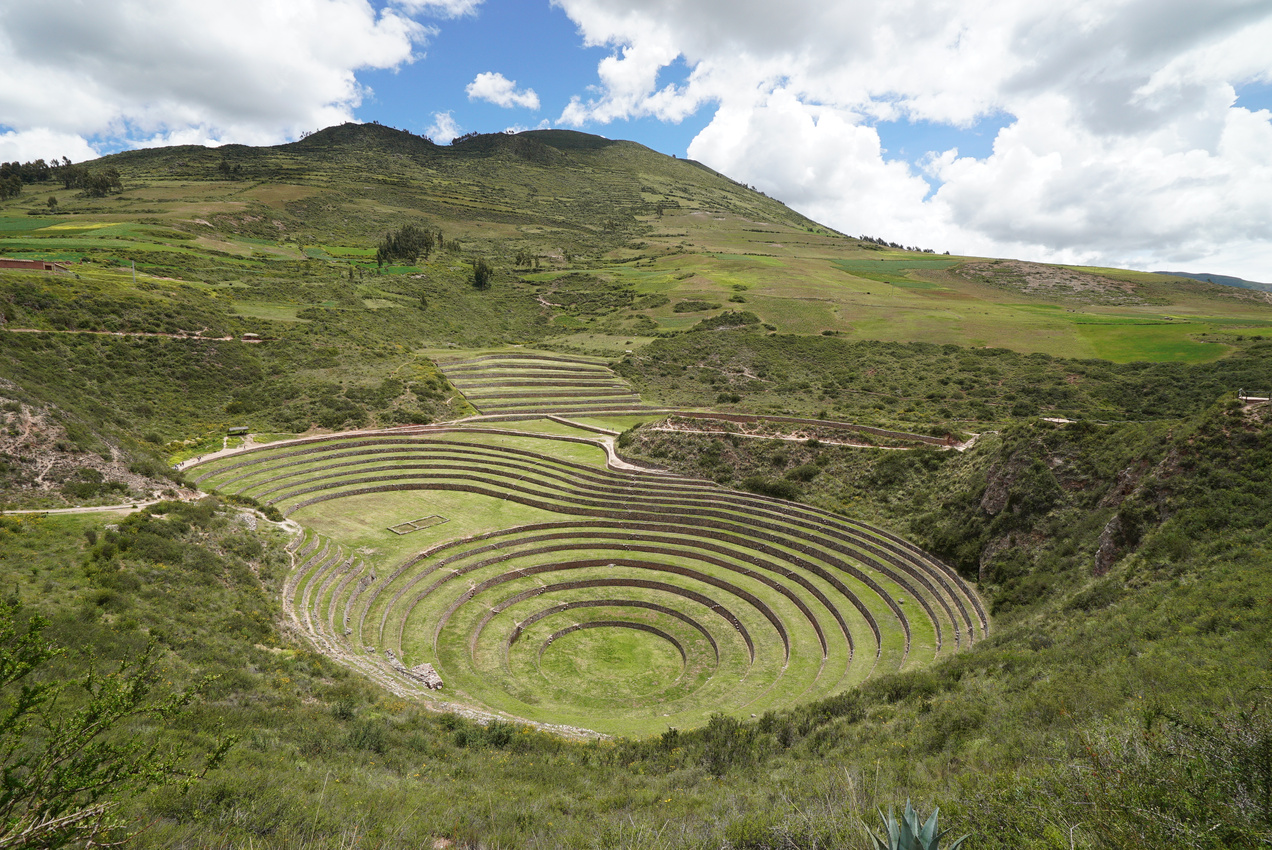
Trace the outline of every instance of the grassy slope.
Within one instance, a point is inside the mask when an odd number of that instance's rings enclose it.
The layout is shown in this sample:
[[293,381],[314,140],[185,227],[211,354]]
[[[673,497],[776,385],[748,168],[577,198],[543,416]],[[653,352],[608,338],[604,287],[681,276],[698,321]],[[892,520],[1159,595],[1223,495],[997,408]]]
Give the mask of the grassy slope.
[[[148,286],[208,294],[211,303],[184,305],[179,315],[238,312],[241,329],[286,334],[315,307],[363,332],[366,319],[383,326],[384,310],[405,313],[390,324],[417,339],[473,345],[477,336],[517,342],[566,335],[568,344],[602,350],[664,330],[682,329],[721,309],[741,303],[782,332],[837,332],[855,339],[920,340],[1115,360],[1213,360],[1230,351],[1237,335],[1259,334],[1269,317],[1259,294],[1155,275],[1101,271],[1131,296],[1112,298],[1065,290],[1030,290],[1000,269],[963,273],[960,260],[884,249],[835,234],[775,202],[693,163],[661,156],[640,146],[557,131],[482,137],[444,148],[390,128],[346,125],[276,148],[179,148],[123,153],[109,159],[126,180],[123,195],[88,200],[62,189],[37,190],[58,198],[61,215],[23,215],[34,200],[26,195],[0,204],[0,249],[7,254],[91,260],[104,274],[118,262],[136,261]],[[386,231],[407,221],[423,222],[460,246],[443,261],[373,276],[368,252]],[[466,259],[478,255],[494,257],[502,286],[482,298],[451,303]],[[539,268],[512,269],[517,251],[538,256]],[[677,304],[696,301],[718,306],[705,311],[676,313]],[[236,180],[221,180],[220,161],[241,167]],[[190,289],[169,286],[147,275],[182,279]],[[483,310],[483,303],[502,297],[497,310]],[[560,308],[543,310],[536,293]],[[432,308],[418,315],[422,295]],[[536,289],[516,285],[518,273]]]
[[[82,530],[96,528],[99,547],[112,541],[99,518],[5,519],[4,583],[27,605],[54,615],[56,637],[73,645],[94,644],[106,658],[137,644],[143,629],[163,632],[176,683],[204,671],[223,676],[190,720],[165,734],[195,741],[215,722],[243,737],[228,766],[184,796],[166,793],[138,801],[137,811],[153,824],[137,846],[217,846],[227,840],[259,846],[346,846],[356,836],[367,846],[417,846],[439,835],[497,846],[865,847],[858,817],[907,797],[942,804],[944,823],[975,832],[980,847],[1068,847],[1070,834],[1084,847],[1186,840],[1196,846],[1254,846],[1259,813],[1237,810],[1242,779],[1205,753],[1206,742],[1158,719],[1147,738],[1139,729],[1162,712],[1216,729],[1215,718],[1234,715],[1272,681],[1264,640],[1268,626],[1267,469],[1270,426],[1265,412],[1215,409],[1166,434],[1140,426],[1080,431],[1031,425],[935,465],[857,454],[863,494],[881,516],[920,516],[920,493],[956,520],[927,532],[935,545],[951,530],[974,536],[989,524],[1006,537],[1025,523],[1038,532],[993,559],[1004,575],[1028,562],[1048,581],[1026,594],[997,579],[997,632],[985,644],[923,672],[884,677],[843,697],[739,724],[723,721],[639,743],[571,744],[506,727],[479,729],[455,717],[422,714],[278,635],[272,627],[282,560],[227,518],[195,513],[180,531],[161,517],[120,531],[135,540],[123,555],[93,554]],[[1018,474],[1010,482],[1021,494],[997,515],[980,508],[995,470],[1090,457],[1090,466],[1057,471],[1057,488]],[[1118,511],[1142,516],[1139,539],[1105,577],[1088,578],[1101,524]],[[1118,471],[1143,456],[1155,471],[1120,507],[1097,508],[1095,521],[1082,518],[1118,487]],[[1241,734],[1267,735],[1271,721],[1258,712]]]
[[[662,463],[678,458],[701,474],[778,478],[828,455],[821,472],[798,483],[808,499],[906,532],[982,576],[997,609],[993,639],[927,672],[892,677],[824,704],[643,742],[589,747],[417,713],[274,632],[281,556],[230,525],[171,532],[182,545],[121,558],[118,573],[92,568],[84,527],[106,534],[98,518],[5,519],[0,585],[55,617],[57,638],[110,656],[138,643],[143,628],[167,633],[177,679],[208,670],[223,676],[192,721],[166,734],[196,738],[218,718],[244,736],[230,767],[184,797],[161,795],[138,802],[152,845],[220,843],[417,846],[439,835],[497,846],[864,846],[859,819],[906,796],[936,804],[985,846],[1109,846],[1190,841],[1197,846],[1251,846],[1267,822],[1228,767],[1241,759],[1212,752],[1223,723],[1267,688],[1267,420],[1207,406],[1226,393],[1270,385],[1262,341],[1269,308],[1245,294],[1153,276],[1090,269],[1132,287],[1130,300],[1028,292],[1012,274],[957,274],[947,258],[868,249],[694,165],[591,137],[529,134],[547,147],[491,136],[443,150],[387,128],[341,128],[272,150],[183,148],[118,155],[126,192],[98,201],[39,187],[0,205],[0,253],[80,260],[81,287],[43,276],[0,271],[5,322],[35,328],[255,332],[278,339],[264,344],[0,333],[0,372],[34,400],[58,404],[102,430],[144,437],[136,451],[165,455],[230,423],[281,432],[460,413],[423,351],[538,341],[612,355],[634,349],[623,373],[654,401],[841,416],[916,429],[999,426],[1045,413],[1154,423],[1071,429],[1023,425],[956,458],[923,451],[879,455],[801,447],[663,444]],[[416,266],[376,274],[367,254],[386,229],[420,218],[461,243]],[[729,308],[753,311],[780,335],[703,333],[652,341]],[[473,292],[464,263],[480,253],[495,257],[500,272],[491,292]],[[1112,571],[1094,580],[1089,571],[1114,517]],[[1200,722],[1209,739],[1154,722],[1161,712]],[[240,181],[218,179],[220,157],[243,166]],[[539,269],[511,269],[518,249],[539,255]],[[63,215],[26,215],[53,193]],[[1268,736],[1267,715],[1256,712],[1251,734]],[[675,312],[690,299],[721,307]],[[1131,496],[1106,502],[1126,479]]]

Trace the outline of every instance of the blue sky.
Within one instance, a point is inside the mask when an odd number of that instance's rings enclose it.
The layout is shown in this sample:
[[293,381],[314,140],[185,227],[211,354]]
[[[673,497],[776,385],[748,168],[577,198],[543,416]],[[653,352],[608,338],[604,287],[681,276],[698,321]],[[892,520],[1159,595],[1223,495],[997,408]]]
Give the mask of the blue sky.
[[447,141],[451,132],[497,132],[512,127],[564,127],[637,141],[666,154],[692,157],[841,231],[958,253],[1066,263],[1195,270],[1272,282],[1272,18],[1269,0],[1106,0],[987,0],[979,5],[920,0],[898,5],[859,0],[507,0],[132,0],[127,4],[45,0],[37,3],[0,3],[0,161],[62,155],[79,162],[124,148],[173,144],[277,144],[340,121],[377,121]]
[[[421,17],[440,30],[421,51],[423,57],[399,69],[361,72],[358,79],[375,93],[353,112],[360,121],[374,121],[423,134],[435,123],[434,114],[450,112],[463,132],[499,132],[511,127],[537,128],[544,120],[553,125],[573,96],[584,95],[595,82],[597,64],[613,51],[603,47],[585,47],[577,27],[561,8],[542,3],[487,0],[472,14],[452,19]],[[699,113],[678,124],[650,118],[632,118],[609,125],[582,128],[600,135],[637,141],[663,153],[684,157],[690,142],[710,119]],[[480,73],[495,72],[539,94],[540,109],[505,108],[468,97],[464,90]],[[665,82],[687,73],[682,62],[659,76]]]
[[[593,85],[598,63],[613,52],[611,48],[585,45],[579,29],[560,7],[509,0],[486,0],[473,14],[455,18],[425,18],[438,29],[416,61],[400,68],[362,72],[358,80],[372,92],[354,111],[358,120],[379,122],[419,134],[435,129],[437,113],[450,114],[459,132],[491,132],[554,125],[572,97],[585,95]],[[905,161],[921,174],[921,164],[931,153],[957,149],[961,156],[989,157],[997,131],[1012,121],[1010,114],[990,114],[965,127],[909,118],[867,121],[878,131],[885,159]],[[591,123],[579,128],[609,137],[636,141],[665,154],[686,157],[692,140],[708,125],[716,109],[710,101],[682,120],[670,121],[648,116],[623,118],[607,124]],[[480,73],[496,72],[539,95],[540,108],[503,107],[467,96],[465,89]],[[656,86],[683,85],[690,69],[681,59],[660,70]],[[923,174],[933,193],[942,183],[937,177]]]

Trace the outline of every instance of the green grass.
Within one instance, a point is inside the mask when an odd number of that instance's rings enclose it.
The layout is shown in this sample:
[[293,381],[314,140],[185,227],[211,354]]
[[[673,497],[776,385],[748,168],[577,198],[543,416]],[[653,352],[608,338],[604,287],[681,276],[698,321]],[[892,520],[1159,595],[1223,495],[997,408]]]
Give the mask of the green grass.
[[[631,702],[662,691],[682,676],[684,664],[674,646],[657,635],[624,628],[608,628],[574,632],[557,639],[539,661],[539,671],[550,687],[554,682],[564,682],[580,696],[589,701]],[[608,612],[615,616],[623,614],[622,609]]]
[[1230,351],[1226,346],[1195,341],[1197,335],[1214,331],[1219,324],[1204,324],[1200,322],[1151,324],[1127,323],[1114,330],[1118,325],[1114,322],[1100,323],[1082,327],[1080,332],[1089,339],[1095,355],[1103,359],[1122,363],[1140,361],[1157,362],[1208,363],[1219,359]]
[[[1202,846],[1235,846],[1261,828],[1224,803],[1235,787],[1226,760],[1206,758],[1198,743],[1151,716],[1159,709],[1227,742],[1221,724],[1238,723],[1244,689],[1267,687],[1267,575],[1266,422],[1218,411],[1170,429],[1028,427],[982,441],[975,451],[928,466],[929,453],[851,454],[864,464],[841,470],[835,459],[815,481],[857,482],[874,505],[931,533],[979,533],[989,521],[974,482],[1022,453],[1065,479],[1060,503],[1031,506],[1025,520],[1038,534],[992,558],[990,588],[1001,609],[992,638],[922,670],[878,677],[838,697],[726,722],[614,742],[571,743],[506,724],[482,728],[454,715],[424,713],[273,629],[286,562],[270,532],[253,555],[248,532],[228,515],[191,516],[188,526],[146,525],[176,547],[94,561],[86,530],[103,539],[121,516],[5,517],[0,529],[0,579],[25,605],[54,617],[52,637],[63,644],[94,646],[99,659],[116,658],[151,632],[160,633],[173,686],[210,671],[221,677],[187,722],[144,733],[163,743],[197,743],[216,725],[242,737],[225,767],[184,794],[148,795],[129,804],[150,825],[137,846],[208,845],[250,836],[254,846],[347,846],[352,833],[389,847],[426,845],[437,837],[527,847],[657,846],[698,848],[779,835],[797,846],[855,846],[865,840],[860,824],[874,809],[910,798],[941,804],[943,822],[990,848],[1019,847],[1021,834],[1070,840],[1054,823],[1082,823],[1071,835],[1078,847],[1101,847],[1101,836],[1156,835],[1158,818],[1185,812],[1182,829]],[[661,639],[632,630],[601,628],[570,633],[543,656],[549,677],[527,666],[540,698],[609,703],[653,693],[679,665]],[[1102,580],[1089,578],[1089,561],[1104,518],[1084,518],[1117,484],[1130,459],[1162,459],[1185,445],[1192,463],[1160,479],[1167,523],[1152,519],[1138,548]],[[1269,727],[1258,711],[1235,728],[1257,740]],[[551,632],[578,620],[578,608],[555,622],[539,621]],[[417,814],[407,821],[377,814],[387,806]],[[1105,814],[1097,824],[1082,819],[1095,799]],[[456,800],[481,801],[457,821]],[[599,608],[585,616],[609,620],[623,611]],[[1232,436],[1245,432],[1256,440],[1244,446]],[[799,451],[848,452],[802,445]],[[539,646],[528,635],[517,651]]]
[[253,432],[251,435],[253,441],[259,444],[265,444],[294,438],[295,434],[285,433],[269,433]]
[[0,216],[0,232],[7,233],[21,233],[36,230],[57,224],[57,219],[33,217],[29,216]]
[[912,256],[905,256],[898,258],[882,259],[870,259],[862,258],[834,261],[834,266],[850,274],[862,273],[903,277],[911,270],[936,269],[946,269],[959,263],[959,259],[917,259]]
[[[566,152],[570,166],[494,175],[475,150],[416,151],[415,155],[446,164],[444,170],[422,170],[385,138],[364,152],[380,180],[353,173],[338,145],[317,144],[243,153],[253,178],[226,182],[187,161],[187,174],[172,176],[175,161],[168,152],[130,154],[117,160],[129,188],[127,198],[66,204],[67,214],[54,217],[9,216],[6,232],[42,237],[4,240],[6,248],[68,259],[109,254],[141,261],[153,275],[201,279],[222,275],[283,278],[288,297],[274,303],[376,311],[403,296],[412,303],[433,286],[441,266],[461,284],[472,256],[488,256],[505,269],[513,252],[527,249],[549,261],[528,279],[551,288],[571,272],[596,276],[589,303],[608,303],[623,286],[635,294],[716,301],[745,290],[748,307],[782,331],[807,334],[835,331],[852,339],[917,340],[1106,359],[1202,362],[1231,352],[1145,327],[1102,322],[1099,307],[1074,314],[1029,309],[1055,300],[994,288],[951,273],[964,259],[882,250],[827,233],[784,207],[686,164],[621,146]],[[367,260],[383,233],[406,218],[441,228],[464,245],[462,254],[409,266],[391,266],[375,278],[403,289],[365,295],[356,303],[305,292],[317,269],[334,280],[348,275],[350,260]],[[643,308],[637,303],[592,317],[555,309],[533,333],[503,331],[508,342],[555,336],[561,345],[599,352],[622,352],[649,344],[652,328],[671,333],[691,327],[693,319],[671,314],[671,307]],[[1082,270],[1129,282],[1149,306],[1135,307],[1126,317],[1152,320],[1167,312],[1191,317],[1199,334],[1266,320],[1266,305],[1209,287],[1113,270]],[[266,315],[252,305],[273,301],[263,292],[244,295],[242,315],[291,322],[293,315]],[[436,342],[451,336],[473,317],[456,312],[430,336]],[[622,222],[618,231],[596,232],[597,217]],[[647,198],[662,199],[665,213],[655,216]],[[640,174],[642,192],[632,192],[632,168]],[[303,245],[309,259],[299,264],[297,246]],[[591,169],[583,180],[575,166]]]
[[[749,835],[788,835],[806,845],[852,846],[860,820],[875,806],[910,796],[941,803],[945,819],[989,847],[1019,846],[1018,834],[1049,835],[1049,825],[1079,816],[1097,799],[1106,812],[1099,829],[1131,834],[1178,795],[1191,799],[1181,756],[1203,782],[1222,783],[1223,764],[1186,748],[1163,761],[1135,748],[1153,704],[1213,728],[1234,688],[1267,686],[1266,614],[1257,601],[1267,595],[1266,423],[1219,412],[1168,428],[1019,428],[966,454],[841,452],[870,462],[842,470],[833,459],[816,481],[853,483],[880,510],[912,522],[921,534],[975,535],[1010,516],[984,515],[977,483],[1021,454],[1064,478],[1062,501],[1042,506],[1017,491],[1030,513],[1020,519],[1038,534],[991,559],[989,585],[1000,609],[996,635],[975,648],[921,670],[879,677],[841,697],[728,723],[619,743],[571,744],[517,730],[482,729],[453,716],[423,714],[269,629],[286,563],[275,553],[249,557],[253,569],[236,568],[233,549],[248,537],[241,524],[204,519],[187,531],[169,530],[175,562],[122,557],[117,571],[85,570],[90,548],[83,532],[118,517],[4,518],[0,573],[18,598],[55,616],[59,640],[97,646],[105,658],[140,639],[145,629],[164,633],[175,681],[213,670],[223,678],[188,723],[160,734],[194,741],[218,720],[243,737],[227,768],[183,796],[148,797],[133,803],[152,825],[140,845],[208,844],[241,834],[267,846],[348,843],[351,828],[393,846],[424,843],[439,832],[513,846],[595,846],[597,835],[646,847],[669,822],[680,834],[668,846],[711,847]],[[1108,510],[1096,508],[1131,462],[1141,458],[1169,472],[1152,498],[1165,500],[1167,525],[1151,519],[1140,548],[1103,580],[1089,579],[1089,560]],[[1190,833],[1234,845],[1234,816],[1208,796],[1188,804]],[[591,648],[625,665],[642,656],[657,668],[659,643]],[[421,817],[404,826],[366,813],[395,800]],[[556,692],[540,678],[540,697],[604,702],[606,690]],[[439,828],[458,799],[486,800],[467,820]],[[1156,465],[1184,446],[1191,461],[1186,469]],[[1080,846],[1099,846],[1092,825],[1073,833]],[[635,675],[620,680],[628,695],[648,693]],[[771,446],[752,461],[770,468],[772,452],[795,447]],[[567,656],[546,655],[549,664],[568,673]],[[616,638],[600,629],[572,634]],[[799,452],[832,452],[800,444]]]
[[243,301],[236,301],[234,305],[234,313],[241,316],[285,322],[305,322],[311,320],[298,318],[297,313],[302,308],[297,305],[262,303],[251,303]]

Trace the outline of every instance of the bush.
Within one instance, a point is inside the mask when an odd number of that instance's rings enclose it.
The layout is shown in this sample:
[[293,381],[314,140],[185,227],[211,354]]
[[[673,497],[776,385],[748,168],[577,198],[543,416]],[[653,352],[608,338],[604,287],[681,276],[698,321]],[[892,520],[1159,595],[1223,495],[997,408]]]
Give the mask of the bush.
[[757,475],[753,475],[744,479],[742,483],[743,488],[750,492],[766,496],[794,501],[798,499],[801,491],[793,482],[783,479],[772,479]]
[[673,306],[673,312],[677,313],[700,312],[721,308],[721,304],[701,300],[692,299],[680,301]]
[[640,427],[640,423],[638,423],[620,433],[616,441],[617,448],[626,448],[631,446],[635,440],[636,431]]
[[811,481],[821,473],[822,469],[814,463],[807,463],[789,470],[786,474],[786,478],[794,481],[805,482]]
[[45,848],[123,842],[130,820],[119,815],[113,798],[135,794],[150,785],[191,785],[222,760],[234,739],[225,739],[208,751],[201,770],[180,750],[168,753],[149,736],[112,736],[113,731],[139,724],[158,725],[182,714],[206,682],[179,694],[155,695],[161,678],[154,639],[133,661],[106,672],[91,669],[75,682],[50,681],[43,675],[65,651],[51,646],[41,633],[48,624],[38,616],[28,619],[23,629],[17,629],[22,609],[10,602],[0,602],[0,690],[5,708],[5,722],[0,727],[0,754],[3,758],[4,793],[0,796],[0,845]]
[[[727,311],[716,316],[707,318],[695,324],[692,330],[698,331],[705,330],[714,330],[730,328],[741,328],[748,329],[759,325],[760,320],[755,314],[748,311]],[[681,304],[677,304],[675,309],[679,312],[686,312],[678,310]]]
[[354,723],[347,736],[347,743],[350,748],[383,754],[388,746],[388,739],[382,724],[371,720],[361,720]]

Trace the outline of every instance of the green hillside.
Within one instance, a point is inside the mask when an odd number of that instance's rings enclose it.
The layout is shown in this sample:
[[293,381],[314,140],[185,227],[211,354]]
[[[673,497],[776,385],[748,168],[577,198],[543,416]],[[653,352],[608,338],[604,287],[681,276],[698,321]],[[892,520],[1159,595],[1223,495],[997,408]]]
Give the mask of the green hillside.
[[[1260,847],[1272,839],[1269,670],[1272,308],[1262,293],[1156,274],[936,254],[837,233],[710,169],[626,142],[559,130],[470,136],[445,147],[388,126],[344,124],[278,147],[152,148],[54,168],[0,204],[0,257],[58,261],[52,272],[0,267],[0,713],[15,711],[0,738],[15,793],[0,799],[0,843],[42,818],[116,801],[103,841],[136,832],[131,846],[867,848],[877,812],[911,799],[977,848]],[[103,792],[26,781],[59,724],[124,680],[151,644],[139,700],[192,692],[166,711],[124,716],[105,737],[108,759],[142,758],[137,781],[106,780]],[[44,719],[22,725],[24,685],[73,681],[95,669],[89,688],[67,687]],[[178,755],[165,766],[127,743],[141,741]],[[228,743],[222,763],[202,776],[202,758]]]

